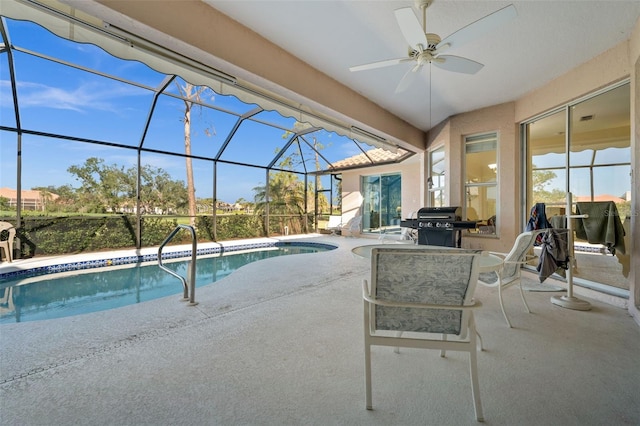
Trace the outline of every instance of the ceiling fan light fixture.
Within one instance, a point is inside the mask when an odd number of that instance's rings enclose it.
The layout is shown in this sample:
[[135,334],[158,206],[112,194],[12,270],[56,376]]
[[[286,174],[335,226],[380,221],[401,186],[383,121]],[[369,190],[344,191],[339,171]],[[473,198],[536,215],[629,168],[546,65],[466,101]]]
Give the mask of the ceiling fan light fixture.
[[484,17],[462,28],[446,37],[443,41],[440,36],[426,31],[426,10],[433,0],[415,0],[415,6],[422,11],[422,22],[418,19],[413,8],[405,7],[394,10],[394,14],[400,30],[409,47],[407,57],[375,62],[348,68],[352,71],[360,71],[390,66],[408,62],[415,62],[414,66],[404,75],[396,88],[395,93],[403,92],[409,85],[409,80],[416,80],[409,77],[425,65],[433,63],[443,70],[466,74],[474,74],[480,71],[484,65],[473,60],[453,55],[443,55],[442,53],[451,47],[457,48],[467,41],[479,38],[486,32],[510,19],[514,18],[517,14],[514,6],[510,5]]
[[427,33],[426,36],[428,43],[428,49],[431,50],[435,50],[437,45],[441,42],[441,37],[436,34],[432,33]]

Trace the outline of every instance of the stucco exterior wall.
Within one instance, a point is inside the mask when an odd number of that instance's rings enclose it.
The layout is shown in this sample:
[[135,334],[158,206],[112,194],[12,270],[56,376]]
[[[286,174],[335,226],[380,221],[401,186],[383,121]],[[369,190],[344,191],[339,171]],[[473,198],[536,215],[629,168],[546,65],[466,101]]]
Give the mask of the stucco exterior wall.
[[422,153],[416,155],[409,160],[401,164],[394,164],[357,170],[346,171],[342,173],[342,197],[343,224],[357,215],[362,215],[361,208],[363,200],[360,185],[361,176],[367,176],[394,173],[401,173],[402,187],[401,191],[402,195],[402,217],[408,217],[413,212],[424,206],[424,199],[421,195],[421,188],[425,186],[424,167],[424,154]]
[[629,77],[631,70],[629,54],[629,42],[624,42],[550,82],[546,85],[517,100],[515,104],[515,119],[518,123],[593,92],[598,89],[602,88]]

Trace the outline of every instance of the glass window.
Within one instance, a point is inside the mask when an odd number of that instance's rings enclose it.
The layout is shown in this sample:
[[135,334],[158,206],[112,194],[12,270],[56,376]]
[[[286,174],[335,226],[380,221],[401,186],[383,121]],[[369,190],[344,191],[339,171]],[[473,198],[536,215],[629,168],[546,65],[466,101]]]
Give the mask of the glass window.
[[463,210],[463,220],[478,221],[478,227],[468,232],[489,235],[496,235],[497,215],[497,183],[498,177],[497,154],[497,133],[465,137],[465,204]]
[[545,203],[548,216],[559,214],[564,214],[567,182],[566,164],[565,115],[563,110],[534,121],[527,126],[527,159],[529,172],[526,178],[527,207],[531,208],[537,203]]
[[429,207],[441,207],[445,206],[445,150],[443,146],[430,152],[429,157],[429,166],[430,170],[428,180],[429,202]]
[[[576,203],[581,203],[581,209],[595,208],[600,203],[606,204],[604,211],[611,212],[615,207],[616,213],[611,216],[592,216],[588,219],[590,227],[598,226],[598,222],[614,223],[626,230],[626,235],[630,235],[631,181],[630,85],[627,83],[563,108],[525,125],[527,176],[526,205],[530,208],[537,203],[545,203],[547,216],[551,223],[565,223],[567,189],[572,193],[573,204],[570,213],[576,213]],[[628,238],[623,238],[625,253],[617,249],[614,255],[605,243],[576,231],[574,245],[576,265],[573,276],[577,284],[588,281],[629,290],[628,272],[629,252]]]

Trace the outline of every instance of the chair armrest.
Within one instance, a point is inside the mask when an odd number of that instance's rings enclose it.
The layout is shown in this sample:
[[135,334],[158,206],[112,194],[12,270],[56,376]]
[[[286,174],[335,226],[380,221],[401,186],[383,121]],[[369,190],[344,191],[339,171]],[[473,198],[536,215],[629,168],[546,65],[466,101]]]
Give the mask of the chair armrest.
[[368,283],[369,282],[365,279],[364,278],[362,283],[363,287],[363,297],[366,300],[367,297],[370,297],[370,291]]
[[507,253],[497,252],[489,251],[488,253],[492,255],[494,255],[500,257],[504,259],[508,255]]
[[458,310],[471,310],[482,306],[481,302],[473,299],[472,304],[466,305],[451,305],[429,304],[406,302],[389,301],[381,299],[374,298],[365,292],[362,297],[368,302],[377,305],[390,307],[413,308],[427,309]]
[[537,256],[533,256],[533,257],[530,256],[520,261],[509,261],[505,260],[504,263],[507,264],[520,264],[522,265],[527,264],[533,260],[537,259]]

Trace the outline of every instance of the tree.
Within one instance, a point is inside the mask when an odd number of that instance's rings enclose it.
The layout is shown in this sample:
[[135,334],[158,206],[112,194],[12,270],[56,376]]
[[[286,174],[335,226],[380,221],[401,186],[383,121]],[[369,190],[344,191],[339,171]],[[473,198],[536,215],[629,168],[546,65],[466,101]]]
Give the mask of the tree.
[[0,210],[10,210],[9,199],[5,197],[0,196]]
[[[182,97],[184,105],[184,109],[182,121],[184,125],[184,139],[186,162],[187,188],[188,202],[188,212],[190,219],[190,225],[195,227],[196,221],[197,207],[195,191],[196,192],[193,174],[191,142],[192,131],[191,124],[192,124],[191,115],[194,104],[201,101],[201,97],[207,92],[214,93],[207,86],[195,86],[189,83],[181,85],[176,81],[176,85]],[[215,134],[214,128],[204,128],[205,135]]]
[[[318,194],[318,211],[325,211],[329,204],[328,200],[322,191],[323,189],[322,182],[319,174],[315,174],[314,177],[315,190]],[[315,171],[321,171],[321,166],[319,153],[326,145],[319,141],[315,134],[310,135],[314,152],[314,165]],[[284,158],[280,164],[281,168],[286,168],[293,170],[296,165],[302,164],[303,159],[298,151],[294,151],[288,157]],[[299,133],[309,128],[308,124],[295,121],[293,128],[293,132],[287,130],[282,136],[283,139],[288,139],[294,132]],[[309,195],[308,206],[313,211],[315,207],[314,187],[310,182],[308,189]]]
[[109,166],[105,165],[103,159],[93,157],[89,157],[82,166],[74,165],[69,167],[67,171],[76,176],[76,180],[80,181],[80,187],[77,189],[78,199],[83,207],[83,211],[96,213],[115,212],[120,211],[127,194],[127,183],[128,177],[123,168],[114,164]]
[[[126,170],[121,166],[115,164],[105,165],[103,159],[92,157],[87,159],[83,165],[73,165],[67,170],[76,176],[76,180],[80,181],[80,187],[74,190],[76,200],[82,207],[80,211],[89,212],[116,212],[131,211],[135,205],[137,194],[137,167],[132,167]],[[172,180],[170,175],[162,169],[147,165],[140,169],[140,199],[141,213],[168,213],[183,208],[187,202],[186,190],[183,182]],[[60,186],[60,190],[66,189]]]
[[557,177],[556,173],[550,170],[534,170],[532,173],[532,192],[534,199],[538,202],[544,202],[548,204],[561,204],[565,202],[566,194],[563,189],[554,188],[548,191],[546,187],[551,184],[553,179]]
[[[294,216],[301,216],[305,213],[304,208],[304,185],[294,173],[281,171],[270,173],[268,192],[269,197],[267,199],[267,185],[253,188],[255,195],[255,213],[259,215],[264,215],[268,206],[270,215]],[[293,232],[301,232],[301,229],[292,229]],[[265,229],[265,235],[268,230]]]
[[69,183],[61,186],[57,187],[51,189],[51,192],[58,195],[58,197],[55,201],[53,205],[49,207],[49,211],[74,212],[78,211],[78,203],[77,196],[73,187]]
[[[162,169],[154,167],[146,164],[141,170],[140,205],[143,213],[155,213],[166,214],[177,213],[185,208],[188,204],[188,195],[183,181],[176,180],[172,180],[170,175]],[[134,169],[131,176],[135,176]]]

